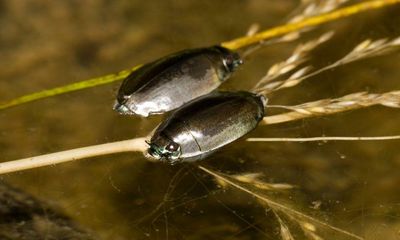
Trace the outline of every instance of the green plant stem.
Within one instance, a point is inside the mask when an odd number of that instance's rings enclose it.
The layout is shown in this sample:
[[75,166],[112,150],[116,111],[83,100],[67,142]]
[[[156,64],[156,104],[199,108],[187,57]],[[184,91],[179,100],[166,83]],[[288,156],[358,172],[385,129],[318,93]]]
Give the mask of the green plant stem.
[[[400,0],[375,0],[371,1],[367,1],[356,4],[327,13],[305,19],[301,21],[287,24],[269,29],[256,34],[235,39],[230,41],[222,42],[221,45],[230,49],[235,50],[261,42],[272,38],[277,37],[309,27],[318,25],[346,17],[369,10],[376,9],[395,4],[400,2]],[[89,88],[122,80],[135,70],[143,65],[138,65],[130,69],[121,71],[118,73],[90,79],[51,89],[45,90],[22,96],[12,100],[0,103],[0,110],[45,98],[83,89]]]

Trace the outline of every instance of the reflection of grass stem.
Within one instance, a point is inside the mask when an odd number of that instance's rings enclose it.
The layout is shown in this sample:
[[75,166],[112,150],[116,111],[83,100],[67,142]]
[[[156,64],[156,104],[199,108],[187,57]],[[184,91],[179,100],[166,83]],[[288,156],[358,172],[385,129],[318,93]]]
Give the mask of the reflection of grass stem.
[[217,179],[222,181],[237,189],[247,193],[265,203],[274,210],[278,210],[290,216],[292,216],[303,221],[308,221],[333,230],[351,237],[357,239],[363,239],[363,238],[351,233],[341,229],[337,228],[326,223],[295,210],[270,199],[257,192],[250,189],[240,184],[233,181],[219,173],[210,170],[202,166],[198,166],[198,168],[207,173],[211,175]]
[[[381,8],[393,4],[399,3],[400,0],[375,0],[371,1],[363,2],[334,11],[316,16],[306,18],[300,21],[290,23],[267,30],[261,32],[250,36],[247,36],[221,43],[222,46],[235,50],[237,49],[255,44],[271,38],[281,36],[290,33],[295,32],[308,27],[315,26],[349,16],[369,10]],[[122,80],[131,72],[140,67],[139,65],[131,69],[125,70],[118,73],[82,81],[59,87],[29,94],[6,102],[0,103],[0,110],[45,98],[83,89],[89,88]]]

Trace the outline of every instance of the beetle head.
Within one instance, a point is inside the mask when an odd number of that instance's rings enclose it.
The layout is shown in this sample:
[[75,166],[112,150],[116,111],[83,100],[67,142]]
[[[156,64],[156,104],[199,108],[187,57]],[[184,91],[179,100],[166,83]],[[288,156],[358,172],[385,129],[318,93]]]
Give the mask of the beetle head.
[[223,63],[225,67],[229,72],[234,72],[242,63],[243,65],[243,60],[241,59],[239,54],[235,52],[228,52],[230,53],[226,53],[223,58]]
[[215,46],[214,48],[218,53],[219,58],[218,59],[218,73],[220,80],[224,81],[224,80],[228,79],[231,75],[243,62],[239,54],[228,49],[220,46]]
[[114,104],[113,109],[119,113],[122,114],[126,115],[133,114],[132,110],[129,107],[129,106],[128,102],[131,97],[130,95],[126,95],[119,93],[117,97],[117,99]]
[[215,46],[215,48],[219,53],[222,59],[222,62],[226,71],[229,73],[231,73],[235,71],[242,63],[243,65],[243,61],[238,53],[221,46]]
[[123,115],[139,115],[143,117],[147,117],[151,114],[156,114],[156,112],[152,112],[152,108],[153,110],[155,104],[147,101],[142,101],[144,102],[137,103],[136,98],[130,96],[123,100],[123,101],[118,99],[115,103],[113,107],[114,110]]
[[146,143],[150,146],[149,147],[147,151],[147,156],[154,159],[158,160],[165,161],[171,164],[178,162],[179,158],[181,155],[181,148],[179,144],[175,142],[164,137],[158,137],[155,139],[150,141],[152,142],[148,142]]
[[114,110],[121,114],[127,115],[128,114],[132,114],[130,109],[123,103],[121,103],[118,101],[116,101],[113,107]]

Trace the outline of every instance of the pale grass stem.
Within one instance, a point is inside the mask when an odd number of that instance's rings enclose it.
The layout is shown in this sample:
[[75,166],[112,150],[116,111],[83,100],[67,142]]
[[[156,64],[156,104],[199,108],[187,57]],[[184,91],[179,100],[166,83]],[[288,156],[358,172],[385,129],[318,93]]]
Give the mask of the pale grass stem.
[[13,172],[45,166],[54,165],[60,163],[68,162],[92,157],[105,155],[124,152],[143,152],[146,148],[145,138],[137,138],[133,139],[109,143],[79,148],[48,154],[32,157],[6,162],[0,163],[0,174],[10,173]]
[[299,138],[301,137],[295,138],[247,138],[246,141],[253,142],[303,142],[324,141],[373,141],[394,140],[398,140],[400,139],[400,135],[396,135],[394,136],[388,136],[366,137],[349,137],[335,136],[317,137]]

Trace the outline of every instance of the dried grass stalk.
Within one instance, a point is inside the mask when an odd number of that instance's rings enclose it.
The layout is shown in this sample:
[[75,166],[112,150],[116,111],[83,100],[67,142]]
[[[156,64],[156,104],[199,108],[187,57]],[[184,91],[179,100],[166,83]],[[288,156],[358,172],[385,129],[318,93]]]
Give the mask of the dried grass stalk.
[[259,81],[259,86],[256,91],[261,94],[265,95],[278,90],[281,89],[295,86],[307,79],[323,72],[346,64],[360,60],[368,58],[382,55],[397,50],[400,46],[400,36],[391,40],[387,39],[387,38],[375,40],[368,39],[364,41],[359,44],[351,51],[346,55],[332,64],[329,65],[307,74],[305,74],[300,70],[292,75],[287,79],[279,81],[275,81],[271,83],[263,81],[265,77]]
[[252,36],[256,34],[260,29],[260,25],[257,23],[253,23],[253,25],[252,23],[246,33],[246,36]]
[[300,12],[294,16],[292,16],[288,22],[294,23],[295,22],[299,22],[307,18],[329,12],[336,9],[341,5],[349,1],[350,0],[302,0],[302,3],[300,7]]
[[[333,32],[328,32],[315,39],[311,40],[305,43],[298,45],[293,52],[289,58],[284,61],[277,63],[270,67],[266,75],[257,83],[253,89],[253,91],[258,92],[263,89],[269,83],[281,76],[290,72],[294,70],[298,67],[308,59],[308,54],[314,49],[321,44],[329,40],[333,36]],[[307,73],[311,69],[308,67],[299,70],[295,72],[292,76],[296,76],[297,79]]]
[[338,19],[353,15],[365,11],[379,8],[393,4],[399,3],[400,0],[373,0],[371,1],[366,1],[343,8],[330,12],[304,19],[304,20],[287,24],[261,32],[252,36],[247,36],[230,41],[221,43],[221,45],[230,49],[238,49],[262,42],[273,37],[277,37],[306,28],[312,27]]
[[[303,21],[305,19],[326,13],[330,12],[336,9],[350,0],[321,0],[323,1],[317,0],[303,0],[301,4],[296,11],[293,11],[297,14],[292,14],[287,23],[294,23]],[[275,42],[286,42],[295,40],[300,37],[301,33],[309,31],[316,27],[309,27],[307,28],[301,29],[295,32],[289,33],[275,40]]]
[[[323,14],[331,11],[337,8],[342,4],[349,0],[328,0],[324,1],[314,0],[303,0],[299,7],[293,12],[297,14],[291,14],[287,23],[295,23],[300,22],[308,18]],[[263,46],[269,44],[273,44],[293,41],[298,39],[301,35],[301,33],[309,31],[315,28],[315,27],[308,27],[291,32],[281,37],[273,39],[264,40],[260,41],[258,45],[254,46],[243,53],[243,56],[246,56]],[[259,25],[255,24],[252,24],[247,33],[246,36],[252,36],[256,34],[259,29]]]
[[289,107],[292,111],[286,113],[264,117],[262,124],[274,124],[297,120],[312,117],[328,115],[341,112],[377,105],[396,108],[400,108],[400,91],[392,91],[387,93],[377,94],[363,92],[355,93],[334,99],[325,99],[306,103]]

